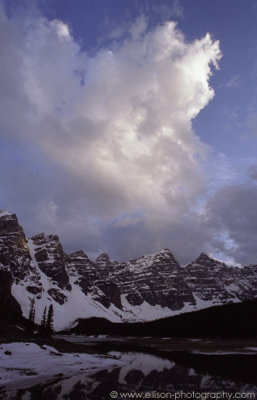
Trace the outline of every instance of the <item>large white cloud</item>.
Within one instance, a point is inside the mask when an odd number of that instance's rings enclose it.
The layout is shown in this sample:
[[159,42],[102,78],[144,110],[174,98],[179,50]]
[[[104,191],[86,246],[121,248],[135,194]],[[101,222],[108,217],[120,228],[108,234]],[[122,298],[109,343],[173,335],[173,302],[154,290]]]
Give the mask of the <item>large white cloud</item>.
[[[139,19],[124,38],[112,43],[109,47],[100,49],[93,55],[86,54],[73,37],[68,26],[59,20],[49,21],[42,17],[23,19],[16,17],[9,19],[1,11],[1,75],[0,80],[1,94],[6,99],[0,110],[2,124],[2,138],[11,145],[22,143],[27,154],[34,149],[42,151],[57,168],[55,185],[43,185],[41,199],[36,205],[38,211],[36,224],[40,227],[48,223],[43,215],[48,215],[49,225],[59,233],[69,231],[68,226],[86,236],[96,230],[97,248],[109,249],[121,257],[122,251],[117,250],[117,241],[122,228],[127,246],[131,248],[131,257],[146,250],[156,250],[164,245],[180,231],[185,232],[188,224],[195,225],[194,207],[204,188],[204,173],[201,164],[209,151],[192,130],[191,122],[213,97],[214,92],[209,83],[212,64],[216,67],[221,56],[218,42],[213,40],[209,34],[191,43],[186,41],[174,22],[168,22],[149,31],[143,20]],[[135,229],[146,239],[135,245]],[[78,224],[74,224],[74,210],[83,217]],[[45,167],[45,161],[38,165],[39,170]],[[31,178],[31,185],[39,184]],[[85,222],[84,231],[81,227],[81,221]],[[63,175],[60,183],[58,174]],[[67,232],[65,240],[69,240]]]

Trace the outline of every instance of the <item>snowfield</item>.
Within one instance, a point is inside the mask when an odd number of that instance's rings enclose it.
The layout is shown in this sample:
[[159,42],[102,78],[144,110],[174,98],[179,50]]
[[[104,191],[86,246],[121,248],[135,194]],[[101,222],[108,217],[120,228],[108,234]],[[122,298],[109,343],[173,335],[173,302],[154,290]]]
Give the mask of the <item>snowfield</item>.
[[89,374],[105,369],[110,369],[123,366],[124,362],[120,361],[117,356],[104,356],[81,353],[61,353],[54,348],[46,345],[40,346],[34,343],[13,342],[15,343],[0,344],[0,387],[10,388],[14,386],[17,388],[27,388],[56,377],[68,377],[83,373]]

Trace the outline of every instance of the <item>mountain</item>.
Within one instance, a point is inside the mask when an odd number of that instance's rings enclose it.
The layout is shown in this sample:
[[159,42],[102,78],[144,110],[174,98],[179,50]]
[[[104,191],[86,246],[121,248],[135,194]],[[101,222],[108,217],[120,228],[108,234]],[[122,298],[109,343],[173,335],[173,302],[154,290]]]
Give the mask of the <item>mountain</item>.
[[[30,309],[31,300],[35,300],[35,322],[40,323],[45,306],[54,305],[54,329],[61,330],[72,327],[81,319],[94,317],[103,318],[113,322],[132,322],[149,321],[172,316],[213,306],[245,301],[257,298],[257,265],[241,268],[229,266],[202,254],[192,263],[182,268],[169,249],[164,249],[157,253],[143,256],[128,262],[112,261],[105,252],[92,262],[82,250],[69,254],[65,253],[57,235],[48,235],[41,233],[28,239],[14,214],[0,210],[0,270],[8,283],[10,290],[4,294],[0,293],[5,299],[10,299],[14,305],[20,305],[23,316],[28,317]],[[0,285],[0,289],[6,285]]]

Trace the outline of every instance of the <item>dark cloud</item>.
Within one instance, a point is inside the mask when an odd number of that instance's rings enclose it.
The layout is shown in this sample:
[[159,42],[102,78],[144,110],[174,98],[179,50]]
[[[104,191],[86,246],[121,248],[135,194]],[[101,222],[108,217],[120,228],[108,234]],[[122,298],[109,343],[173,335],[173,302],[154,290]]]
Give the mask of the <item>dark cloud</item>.
[[255,180],[257,180],[257,165],[253,165],[249,167],[247,171],[248,176],[252,179]]
[[224,253],[233,258],[238,262],[244,264],[257,262],[256,240],[257,234],[257,210],[256,206],[257,198],[257,184],[244,183],[244,184],[231,185],[223,188],[209,201],[208,210],[209,223],[212,224],[216,232],[216,236],[220,231],[220,235],[225,232],[227,239],[223,241],[223,249],[220,245],[220,250],[226,252]]

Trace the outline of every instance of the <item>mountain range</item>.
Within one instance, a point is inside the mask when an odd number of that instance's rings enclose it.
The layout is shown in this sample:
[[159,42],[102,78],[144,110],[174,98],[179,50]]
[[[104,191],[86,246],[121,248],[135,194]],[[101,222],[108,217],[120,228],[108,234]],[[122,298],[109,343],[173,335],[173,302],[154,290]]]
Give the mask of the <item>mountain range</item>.
[[106,253],[102,254],[93,261],[81,250],[68,255],[64,251],[57,235],[48,235],[41,233],[28,239],[14,214],[0,210],[0,298],[5,301],[20,305],[23,316],[28,318],[32,301],[35,306],[35,322],[40,323],[45,307],[53,303],[54,313],[54,327],[56,331],[74,327],[78,320],[94,317],[104,318],[112,322],[145,322],[220,305],[242,302],[257,298],[257,265],[239,267],[227,265],[202,253],[195,261],[184,267],[179,264],[170,250],[164,249],[157,253],[151,254],[126,262],[113,261]]

